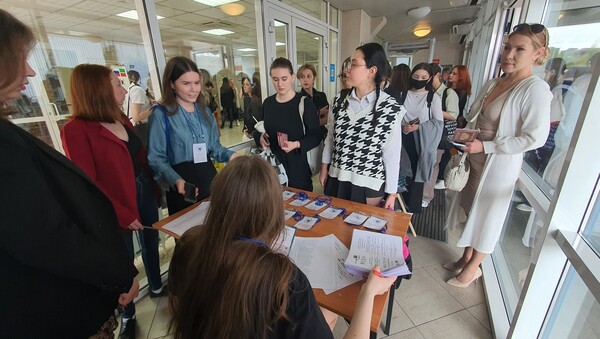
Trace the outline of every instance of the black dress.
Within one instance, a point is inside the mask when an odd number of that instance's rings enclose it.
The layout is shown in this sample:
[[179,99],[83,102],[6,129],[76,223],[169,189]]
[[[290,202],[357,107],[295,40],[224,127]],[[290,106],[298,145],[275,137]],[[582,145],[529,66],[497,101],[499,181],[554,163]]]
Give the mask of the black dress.
[[[288,186],[308,191],[312,191],[311,171],[308,164],[306,152],[319,145],[323,137],[322,131],[320,128],[315,105],[309,100],[304,100],[304,112],[303,116],[306,136],[303,131],[302,121],[299,114],[299,106],[302,96],[301,94],[297,93],[294,98],[287,102],[283,103],[276,102],[275,95],[266,98],[262,106],[263,118],[266,132],[269,136],[270,147],[272,151],[285,168],[288,176]],[[300,141],[301,148],[287,153],[280,148],[278,143],[277,132],[287,133],[289,141]],[[255,139],[257,146],[260,147],[260,138],[261,134],[257,131],[254,131],[253,135]]]

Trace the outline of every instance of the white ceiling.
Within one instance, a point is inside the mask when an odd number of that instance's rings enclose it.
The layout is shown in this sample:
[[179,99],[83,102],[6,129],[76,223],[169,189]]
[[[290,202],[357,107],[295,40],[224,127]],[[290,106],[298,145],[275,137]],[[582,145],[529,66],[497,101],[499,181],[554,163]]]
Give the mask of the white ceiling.
[[[142,40],[138,21],[115,16],[119,13],[135,9],[134,0],[0,0],[0,5],[40,32],[40,39],[44,39],[44,32],[58,34],[87,37],[97,40],[112,40],[139,44]],[[256,48],[256,32],[254,0],[242,0],[238,2],[247,7],[246,12],[239,16],[231,17],[224,13],[217,7],[211,7],[189,0],[156,0],[156,13],[165,18],[158,21],[164,45],[168,48],[186,46],[196,49],[212,45],[232,44],[234,48],[251,47]],[[412,29],[417,24],[429,24],[432,28],[431,36],[442,38],[448,35],[452,24],[474,18],[478,10],[478,6],[451,7],[448,0],[379,0],[373,1],[351,0],[330,0],[332,4],[341,10],[363,9],[373,17],[383,15],[387,17],[387,23],[377,36],[384,41],[398,42],[413,41]],[[283,3],[312,12],[314,16],[323,19],[324,3],[319,0],[283,0]],[[407,16],[406,11],[419,6],[431,6],[432,12],[418,22]],[[219,37],[200,32],[212,28],[224,28],[235,33]],[[317,41],[309,38],[299,44],[306,47],[316,45]]]
[[[347,10],[362,9],[368,14],[373,17],[384,16],[387,18],[387,23],[377,35],[382,41],[395,43],[400,42],[414,42],[417,38],[411,33],[415,26],[422,25],[429,25],[432,31],[428,37],[434,37],[447,40],[453,24],[462,23],[469,20],[474,20],[479,10],[479,6],[472,6],[467,4],[474,2],[471,0],[452,0],[456,4],[463,4],[460,6],[452,7],[449,0],[376,0],[372,1],[352,0],[329,0],[331,4],[342,10]],[[415,20],[407,15],[408,10],[415,8],[427,6],[431,8],[431,13],[420,20]],[[474,3],[480,3],[486,0],[475,0]]]

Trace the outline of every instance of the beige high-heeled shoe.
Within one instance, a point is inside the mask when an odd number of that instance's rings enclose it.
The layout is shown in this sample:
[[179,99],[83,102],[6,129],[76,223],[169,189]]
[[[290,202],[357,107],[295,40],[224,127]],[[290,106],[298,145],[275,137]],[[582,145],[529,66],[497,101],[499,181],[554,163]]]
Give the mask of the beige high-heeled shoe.
[[456,268],[455,266],[455,262],[448,262],[442,265],[445,269],[446,269],[454,273],[460,273],[462,270],[462,268]]
[[482,276],[482,272],[480,268],[478,266],[477,270],[471,280],[467,282],[463,283],[457,280],[456,277],[452,278],[446,282],[450,285],[461,288],[465,288],[469,287],[474,281],[476,283],[478,279]]

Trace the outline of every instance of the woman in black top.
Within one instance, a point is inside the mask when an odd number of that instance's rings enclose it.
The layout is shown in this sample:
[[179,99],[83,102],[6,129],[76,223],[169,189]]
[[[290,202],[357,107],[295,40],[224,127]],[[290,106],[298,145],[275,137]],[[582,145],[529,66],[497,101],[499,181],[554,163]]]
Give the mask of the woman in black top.
[[316,68],[310,64],[303,64],[298,70],[298,75],[302,88],[300,92],[303,96],[306,96],[312,100],[318,111],[321,126],[327,125],[327,116],[329,112],[329,105],[326,94],[317,90],[314,86],[317,76]]
[[232,87],[231,87],[229,79],[226,76],[223,80],[223,83],[220,89],[220,98],[222,109],[223,107],[221,128],[223,129],[225,124],[225,120],[229,120],[229,128],[233,128],[234,112],[235,107],[234,102],[235,95]]
[[[312,191],[311,171],[307,159],[306,153],[318,145],[322,139],[323,134],[319,124],[316,107],[311,100],[301,100],[303,96],[291,89],[295,78],[291,63],[287,58],[276,58],[270,66],[270,76],[277,93],[265,99],[262,109],[265,133],[254,131],[253,135],[257,145],[266,148],[270,147],[272,151],[285,168],[287,173],[289,186],[303,190]],[[279,143],[278,133],[283,133],[287,140]],[[300,109],[301,101],[303,106],[303,117],[300,116]]]
[[[283,230],[284,222],[280,185],[274,170],[267,162],[256,156],[242,156],[229,163],[213,181],[211,202],[204,226],[193,228],[185,233],[178,242],[172,258],[169,277],[169,301],[173,316],[168,331],[175,339],[194,338],[296,338],[317,339],[333,338],[333,334],[318,304],[307,277],[286,255],[277,252],[278,248],[272,248],[276,239]],[[366,283],[362,286],[349,329],[345,338],[368,338],[374,296],[386,292],[397,277],[380,278],[371,272]]]
[[260,83],[255,77],[253,85],[248,80],[246,85],[245,83],[243,86],[244,93],[249,95],[248,99],[248,103],[246,105],[246,96],[244,96],[244,131],[248,137],[252,138],[252,134],[255,129],[254,127],[257,121],[262,121],[263,119],[261,108],[262,108],[262,101]]

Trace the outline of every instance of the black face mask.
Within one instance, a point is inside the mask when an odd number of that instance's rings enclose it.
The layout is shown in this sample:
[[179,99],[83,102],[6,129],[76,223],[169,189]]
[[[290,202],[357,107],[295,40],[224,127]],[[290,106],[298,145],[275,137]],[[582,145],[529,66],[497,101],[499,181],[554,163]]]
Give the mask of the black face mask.
[[416,89],[421,89],[425,87],[429,81],[430,80],[422,80],[412,79],[411,77],[411,86]]

